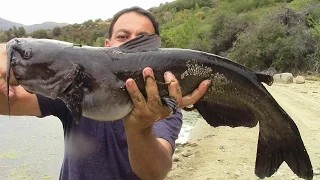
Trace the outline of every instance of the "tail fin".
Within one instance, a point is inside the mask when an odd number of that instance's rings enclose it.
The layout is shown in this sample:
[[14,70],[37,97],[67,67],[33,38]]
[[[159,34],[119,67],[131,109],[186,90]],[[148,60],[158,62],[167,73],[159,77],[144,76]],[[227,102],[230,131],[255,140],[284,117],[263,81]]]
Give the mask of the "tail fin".
[[284,160],[293,172],[298,176],[305,179],[309,180],[313,179],[313,171],[309,156],[306,150],[302,140],[299,132],[296,126],[293,122],[290,124],[289,131],[283,129],[285,133],[282,138],[278,136],[280,135],[270,137],[270,132],[265,132],[260,123],[260,130],[258,143],[256,160],[255,173],[259,178],[263,178],[272,176],[276,172]]

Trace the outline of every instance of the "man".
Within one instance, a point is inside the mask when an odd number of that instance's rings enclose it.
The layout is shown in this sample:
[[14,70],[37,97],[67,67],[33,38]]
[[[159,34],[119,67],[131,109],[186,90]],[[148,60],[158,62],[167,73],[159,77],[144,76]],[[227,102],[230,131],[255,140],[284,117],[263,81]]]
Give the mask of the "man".
[[[42,117],[50,115],[57,116],[63,124],[65,141],[65,150],[63,164],[61,170],[60,179],[148,179],[163,179],[172,167],[172,156],[175,146],[175,141],[181,128],[182,120],[182,116],[181,111],[171,115],[169,108],[162,106],[158,103],[159,96],[156,82],[151,78],[147,78],[146,83],[147,100],[143,97],[133,79],[126,80],[126,87],[134,104],[134,108],[124,119],[110,122],[102,122],[82,117],[79,124],[74,123],[71,114],[63,102],[59,99],[53,100],[39,95],[29,94],[20,86],[10,88],[11,115],[28,115]],[[153,16],[147,11],[138,7],[133,7],[119,12],[115,15],[110,27],[109,36],[105,43],[106,46],[117,46],[141,34],[159,34],[158,25]],[[200,84],[198,89],[188,96],[182,97],[178,82],[172,73],[166,72],[163,76],[167,82],[171,82],[168,87],[170,95],[176,98],[176,101],[180,108],[193,104],[203,96],[210,81],[205,81]],[[0,114],[8,114],[6,99],[5,82],[3,78],[0,78]],[[6,57],[6,53],[4,45],[0,46],[0,72],[2,77],[5,77]],[[152,69],[146,67],[143,71],[143,76],[150,76],[154,77]]]

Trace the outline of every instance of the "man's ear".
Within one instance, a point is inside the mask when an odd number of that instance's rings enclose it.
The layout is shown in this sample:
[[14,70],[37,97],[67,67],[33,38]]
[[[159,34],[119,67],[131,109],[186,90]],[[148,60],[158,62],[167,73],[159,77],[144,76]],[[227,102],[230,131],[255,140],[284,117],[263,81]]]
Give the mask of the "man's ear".
[[105,41],[105,47],[110,47],[110,41],[111,40],[107,39]]

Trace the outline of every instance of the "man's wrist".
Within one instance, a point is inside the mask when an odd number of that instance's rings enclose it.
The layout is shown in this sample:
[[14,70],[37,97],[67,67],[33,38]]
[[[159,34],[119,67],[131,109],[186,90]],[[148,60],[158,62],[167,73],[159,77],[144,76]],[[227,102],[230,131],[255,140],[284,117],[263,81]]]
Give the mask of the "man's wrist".
[[140,125],[136,124],[132,124],[129,122],[124,122],[124,125],[126,133],[129,136],[146,137],[151,135],[153,134],[152,125],[152,123],[150,126],[146,127],[136,127]]

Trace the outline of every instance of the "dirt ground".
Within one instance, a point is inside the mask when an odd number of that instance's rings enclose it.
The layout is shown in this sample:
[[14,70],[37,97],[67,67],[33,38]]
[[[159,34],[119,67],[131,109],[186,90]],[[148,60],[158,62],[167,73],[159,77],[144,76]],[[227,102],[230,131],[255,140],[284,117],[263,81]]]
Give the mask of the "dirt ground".
[[[187,144],[178,146],[174,156],[174,164],[172,170],[168,175],[167,180],[181,180],[190,179],[194,180],[229,179],[250,180],[255,179],[259,179],[254,173],[255,162],[258,133],[258,127],[252,128],[238,128],[222,127],[216,128],[210,127],[204,120],[200,120],[191,132],[189,140]],[[306,81],[306,84],[274,84],[270,87],[266,87],[277,101],[294,120],[298,127],[303,140],[310,157],[314,171],[314,180],[320,179],[320,81]],[[271,177],[265,179],[277,179],[286,180],[299,179],[289,168],[286,163],[283,163],[275,174]]]

